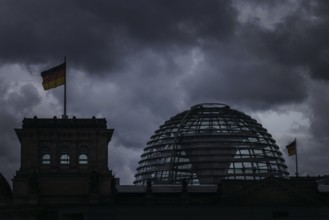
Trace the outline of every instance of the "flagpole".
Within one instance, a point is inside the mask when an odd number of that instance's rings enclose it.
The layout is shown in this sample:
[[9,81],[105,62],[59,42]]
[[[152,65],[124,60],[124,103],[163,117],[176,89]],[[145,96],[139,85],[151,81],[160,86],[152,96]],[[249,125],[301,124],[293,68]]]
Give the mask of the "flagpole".
[[296,162],[296,177],[297,179],[299,174],[298,173],[298,158],[297,153],[298,155],[297,145],[297,141],[295,137],[296,151],[296,156],[295,154],[296,158],[295,156]]
[[67,103],[66,94],[66,56],[64,57],[65,69],[64,84],[64,116],[65,120],[67,118],[66,109],[66,101]]

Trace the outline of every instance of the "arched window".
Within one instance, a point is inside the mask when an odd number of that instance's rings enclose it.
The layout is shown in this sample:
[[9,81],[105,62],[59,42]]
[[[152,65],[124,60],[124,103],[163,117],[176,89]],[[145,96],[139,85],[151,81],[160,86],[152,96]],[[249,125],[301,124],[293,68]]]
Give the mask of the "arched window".
[[65,154],[61,154],[60,157],[60,164],[65,165],[69,165],[70,163],[70,158],[69,154],[63,153]]
[[80,154],[79,157],[79,164],[84,165],[88,164],[88,158],[87,154]]
[[46,153],[42,155],[41,160],[41,164],[45,165],[49,165],[50,163],[50,154]]

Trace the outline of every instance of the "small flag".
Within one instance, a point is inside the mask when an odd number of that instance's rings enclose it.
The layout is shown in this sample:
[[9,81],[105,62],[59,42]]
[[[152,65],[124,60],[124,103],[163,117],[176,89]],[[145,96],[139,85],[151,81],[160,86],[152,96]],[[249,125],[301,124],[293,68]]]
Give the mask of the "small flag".
[[291,143],[286,146],[286,147],[288,151],[288,155],[291,156],[296,155],[297,151],[296,139]]
[[43,78],[43,83],[42,83],[44,90],[48,90],[65,84],[66,65],[66,62],[63,63],[48,70],[42,72],[41,75]]

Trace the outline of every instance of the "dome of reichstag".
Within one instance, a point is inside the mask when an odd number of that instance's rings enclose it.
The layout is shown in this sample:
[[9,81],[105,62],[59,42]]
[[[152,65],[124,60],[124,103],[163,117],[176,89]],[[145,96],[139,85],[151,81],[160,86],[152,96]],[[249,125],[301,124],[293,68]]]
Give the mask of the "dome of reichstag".
[[184,179],[190,184],[217,184],[223,179],[255,180],[259,180],[271,175],[278,177],[288,176],[287,167],[278,146],[273,138],[261,124],[249,116],[239,111],[232,109],[228,105],[213,103],[195,105],[190,109],[180,113],[172,117],[162,125],[151,137],[141,157],[135,178],[134,184],[146,184],[147,180],[151,180],[155,184],[180,184]]

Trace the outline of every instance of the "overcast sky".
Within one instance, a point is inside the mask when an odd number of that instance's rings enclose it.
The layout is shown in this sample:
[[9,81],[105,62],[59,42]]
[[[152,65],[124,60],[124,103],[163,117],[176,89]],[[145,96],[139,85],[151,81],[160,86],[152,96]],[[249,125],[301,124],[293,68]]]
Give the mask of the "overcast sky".
[[247,113],[261,123],[273,136],[281,148],[292,176],[295,172],[294,157],[288,157],[284,146],[297,137],[300,174],[305,175],[318,175],[329,174],[328,158],[329,154],[329,27],[329,1],[325,0],[267,0],[205,0],[59,0],[0,0],[0,170],[9,181],[19,167],[20,155],[20,145],[14,131],[21,126],[23,117],[60,117],[63,113],[63,86],[44,92],[40,72],[61,63],[67,55],[68,85],[68,115],[86,118],[94,116],[107,119],[109,128],[115,128],[113,138],[109,145],[109,166],[120,179],[122,184],[132,184],[136,167],[146,143],[155,130],[172,116],[198,103],[213,102],[225,103],[235,109]]

